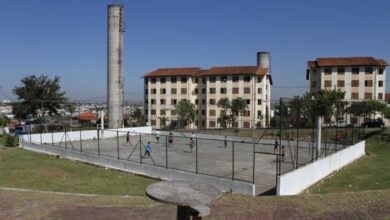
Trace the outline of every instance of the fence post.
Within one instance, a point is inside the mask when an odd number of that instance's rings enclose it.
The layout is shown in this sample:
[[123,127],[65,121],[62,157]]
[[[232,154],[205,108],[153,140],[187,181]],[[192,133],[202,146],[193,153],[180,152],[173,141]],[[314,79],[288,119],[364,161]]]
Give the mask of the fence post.
[[100,156],[100,133],[99,128],[97,128],[97,132],[98,146],[98,156]]
[[232,179],[234,182],[234,171],[235,167],[234,169],[235,157],[234,159],[235,149],[234,151],[235,148],[234,143],[235,143],[233,140],[232,145]]
[[142,164],[142,147],[141,134],[139,134],[139,140],[140,152],[139,150],[140,156],[140,164]]
[[53,132],[52,130],[51,136],[52,142],[52,146],[54,146],[54,140],[53,135],[54,137]]
[[67,131],[65,127],[64,137],[65,141],[65,149],[67,149]]
[[196,143],[196,174],[198,174],[198,148],[197,139],[195,139]]
[[117,129],[117,159],[119,160],[120,159],[119,146],[119,132]]
[[168,141],[167,140],[168,136],[165,136],[166,141],[165,139],[166,143],[166,167],[168,170]]
[[80,125],[80,152],[82,152],[82,129]]
[[42,146],[42,131],[40,131],[40,143]]
[[255,181],[255,143],[253,143],[253,165],[252,163],[253,168],[252,179],[253,177],[252,181],[254,185]]

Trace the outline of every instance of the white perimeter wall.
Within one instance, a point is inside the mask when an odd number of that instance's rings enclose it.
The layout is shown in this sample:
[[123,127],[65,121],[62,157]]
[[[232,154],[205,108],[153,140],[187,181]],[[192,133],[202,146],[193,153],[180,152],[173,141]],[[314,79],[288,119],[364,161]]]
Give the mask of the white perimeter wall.
[[283,174],[278,177],[277,195],[293,195],[298,194],[322,179],[345,166],[357,159],[365,155],[365,140],[355,144],[337,152],[325,158],[320,159],[310,164],[304,166],[300,168],[287,173]]
[[[22,141],[34,143],[57,143],[65,141],[65,137],[64,132],[53,132],[55,133],[50,133],[34,134],[30,135],[28,134],[19,136],[20,140]],[[110,129],[100,130],[100,137],[108,138],[115,137],[117,135],[116,131],[119,130],[119,136],[125,136],[127,131],[132,132],[131,134],[134,135],[140,133],[147,134],[151,134],[152,130],[151,126],[147,126],[143,127],[135,127],[115,129]],[[97,130],[88,130],[82,131],[80,136],[80,131],[72,131],[66,132],[66,141],[79,141],[80,139],[85,140],[97,139]]]

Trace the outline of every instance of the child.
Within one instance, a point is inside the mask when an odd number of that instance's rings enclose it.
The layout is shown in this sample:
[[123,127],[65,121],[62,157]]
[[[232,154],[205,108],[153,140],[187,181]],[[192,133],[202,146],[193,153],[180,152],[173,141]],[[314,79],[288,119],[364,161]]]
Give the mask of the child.
[[173,147],[173,136],[172,132],[170,132],[168,138],[168,147]]
[[281,155],[282,161],[284,161],[285,153],[285,149],[284,144],[281,149]]
[[274,152],[275,154],[278,148],[278,143],[277,139],[275,139],[274,146]]
[[227,145],[227,136],[225,136],[224,139],[224,146],[226,149]]

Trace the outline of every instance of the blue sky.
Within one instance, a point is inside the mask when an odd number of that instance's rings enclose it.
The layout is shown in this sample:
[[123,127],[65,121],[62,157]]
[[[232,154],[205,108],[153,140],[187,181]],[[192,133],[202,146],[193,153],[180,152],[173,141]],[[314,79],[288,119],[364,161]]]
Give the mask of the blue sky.
[[302,94],[306,91],[307,83],[305,79],[306,62],[317,57],[372,56],[390,61],[390,0],[357,1],[353,0],[301,0],[297,1],[285,0],[145,0],[111,1],[103,0],[0,0],[1,5],[0,10],[0,99],[8,97],[13,98],[12,89],[20,83],[20,79],[25,76],[42,74],[61,77],[61,85],[71,100],[105,100],[106,92],[106,54],[107,4],[112,3],[123,3],[125,7],[125,100],[143,100],[143,86],[142,75],[154,69],[166,67],[202,67],[238,65],[256,65],[256,51],[270,51],[273,78],[272,99]]

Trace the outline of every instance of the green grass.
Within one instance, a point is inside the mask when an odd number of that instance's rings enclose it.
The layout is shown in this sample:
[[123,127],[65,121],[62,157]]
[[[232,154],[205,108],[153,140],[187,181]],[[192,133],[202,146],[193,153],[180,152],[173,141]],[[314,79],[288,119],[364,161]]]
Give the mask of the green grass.
[[[319,183],[307,190],[311,193],[347,192],[385,189],[390,189],[390,142],[387,140],[383,140],[380,138],[380,134],[374,134],[366,140],[366,154],[367,155]],[[389,129],[386,131],[381,131],[389,133]]]
[[0,151],[0,187],[6,187],[32,189],[36,190],[94,194],[113,195],[129,195],[144,196],[145,187],[156,181],[151,179],[115,170],[109,170],[99,167],[79,162],[63,159],[59,159],[55,157],[36,153],[16,148],[5,148]]

